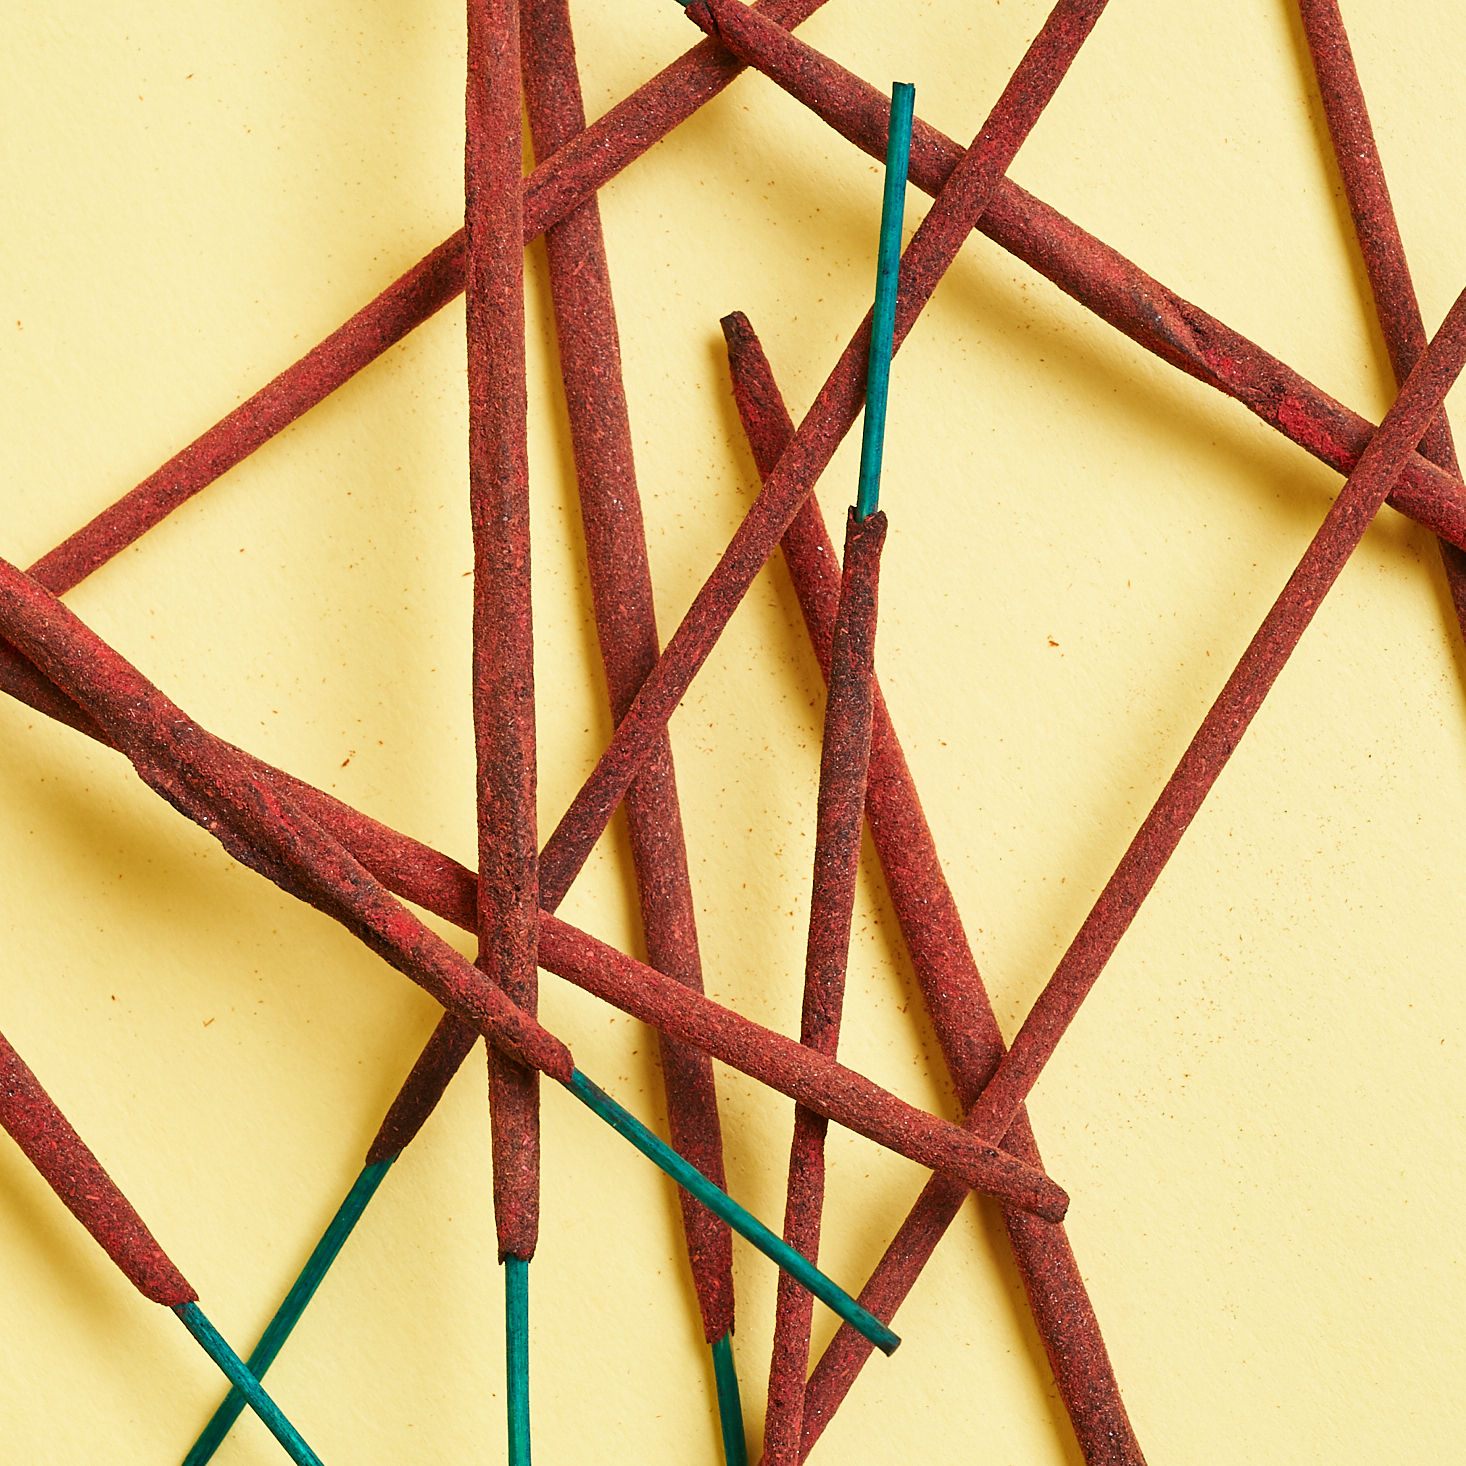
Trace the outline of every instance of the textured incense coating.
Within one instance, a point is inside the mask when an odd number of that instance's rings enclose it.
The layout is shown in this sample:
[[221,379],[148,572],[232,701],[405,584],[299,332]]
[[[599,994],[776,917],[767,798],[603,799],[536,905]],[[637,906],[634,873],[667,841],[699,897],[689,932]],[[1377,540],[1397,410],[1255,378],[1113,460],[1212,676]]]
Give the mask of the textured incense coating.
[[[254,1377],[262,1381],[392,1164],[392,1158],[369,1164],[362,1170],[248,1358],[246,1366]],[[183,1461],[182,1466],[202,1466],[211,1459],[248,1402],[243,1391],[232,1387]]]
[[[469,430],[469,498],[474,552],[473,681],[479,872],[478,966],[527,1014],[537,1012],[536,944],[538,907],[533,623],[531,601],[523,278],[522,155],[518,0],[469,0],[465,167],[467,262],[466,299]],[[500,1257],[532,1258],[539,1232],[539,1096],[536,1072],[492,1050],[489,1055],[495,1212]]]
[[[305,413],[464,291],[467,239],[459,230],[312,350],[30,568],[32,575],[58,595],[76,584]],[[740,61],[710,41],[703,41],[648,81],[522,182],[525,244],[544,232],[729,85],[745,69]],[[757,9],[782,27],[796,27],[816,11],[825,0],[764,0]]]
[[855,1072],[737,1014],[549,914],[541,914],[540,965],[624,1011],[689,1043],[822,1115],[930,1169],[956,1177],[973,1189],[996,1196],[1052,1220],[1062,1219],[1069,1199],[1050,1178],[950,1123],[916,1109]]
[[[660,647],[622,371],[618,331],[598,204],[593,196],[548,231],[545,242],[595,618],[613,720],[620,720],[657,658]],[[700,991],[704,990],[696,920],[670,742],[665,733],[656,741],[625,801],[646,948],[650,965]],[[567,0],[528,0],[523,52],[526,103],[535,155],[547,158],[585,132],[585,119]],[[712,1064],[706,1055],[659,1034],[669,1127],[676,1150],[723,1191],[727,1189]],[[731,1230],[683,1189],[677,1189],[690,1265],[706,1339],[712,1344],[734,1328]]]
[[[788,448],[684,618],[597,765],[546,844],[541,863],[542,899],[553,909],[569,887],[739,602],[856,418],[862,405],[872,316],[867,312]],[[1016,69],[987,120],[933,204],[902,258],[893,346],[898,349],[1001,180],[1001,176],[1054,93],[1107,0],[1060,0]]]
[[[878,682],[873,682],[873,731],[865,811],[891,898],[935,1032],[964,1107],[978,1094],[1004,1051],[1003,1041]],[[1063,1227],[1005,1207],[1004,1222],[1054,1376],[1089,1466],[1137,1466],[1145,1460],[1125,1410],[1100,1329]],[[968,1194],[961,1186],[936,1176],[929,1182],[861,1294],[861,1303],[889,1323]],[[736,401],[760,474],[770,472],[795,430],[762,348],[747,318],[736,313],[723,319]],[[838,603],[836,554],[815,497],[808,497],[781,542],[817,658],[827,679]],[[842,1327],[826,1349],[804,1389],[801,1455],[807,1455],[873,1351],[861,1334]],[[1010,1152],[1041,1169],[1042,1162],[1025,1114],[1021,1110],[1005,1141]]]
[[[1156,281],[1128,259],[1005,178],[976,226],[977,230],[1039,272],[1081,304],[1162,359],[1232,397],[1311,454],[1345,474],[1354,469],[1372,426],[1251,341]],[[714,0],[720,39],[873,158],[885,157],[889,101],[880,91],[779,28],[763,24],[759,13],[730,0]],[[1411,457],[1387,502],[1456,546],[1466,548],[1466,494],[1455,477],[1418,454]],[[918,118],[914,124],[909,179],[929,194],[938,194],[963,156],[961,146]]]
[[[1353,55],[1336,0],[1299,0],[1300,14],[1320,90],[1335,157],[1342,178],[1382,332],[1397,385],[1405,380],[1427,347],[1425,329]],[[1455,476],[1460,474],[1447,414],[1444,409],[1428,428],[1419,446],[1422,454]],[[1458,622],[1466,636],[1466,553],[1438,538],[1438,543]]]
[[1380,426],[1283,591],[1270,610],[1032,1010],[968,1118],[975,1131],[997,1142],[1004,1132],[1139,909],[1333,583],[1384,502],[1390,488],[1466,362],[1466,295],[1463,291]]
[[[158,791],[215,835],[235,857],[335,917],[436,998],[471,1017],[484,1034],[563,1082],[574,1067],[563,1044],[512,1007],[477,971],[385,895],[388,888],[471,931],[475,916],[462,897],[472,886],[472,873],[429,848],[343,807],[339,801],[281,775],[248,777],[260,765],[195,726],[54,599],[0,560],[0,625],[113,727],[109,697],[99,691],[91,670],[105,662],[115,681],[125,681],[129,733],[151,742],[158,703],[180,749],[202,743],[218,761],[211,775],[226,810],[244,788],[263,816],[245,831],[258,839],[263,856],[256,856],[212,812],[184,802],[187,785]],[[854,1072],[815,1056],[794,1041],[760,1027],[545,912],[540,914],[539,964],[837,1122],[932,1169],[958,1176],[971,1187],[1056,1220],[1064,1214],[1068,1197],[1047,1176],[941,1120],[923,1113]],[[312,882],[301,889],[275,873],[277,823],[294,836],[313,810],[343,844],[360,835],[363,865],[343,848],[326,846],[324,828],[310,828],[297,853],[316,858],[322,868],[291,873]],[[25,598],[14,593],[17,582],[70,623],[70,635],[35,637]],[[174,758],[185,779],[196,778],[195,757]],[[342,902],[349,884],[351,907],[341,917],[326,893]],[[302,791],[298,807],[280,792],[292,787]]]
[[196,1300],[198,1295],[157,1243],[146,1225],[4,1035],[0,1033],[0,1122],[53,1190],[145,1298],[172,1308]]
[[[861,521],[852,507],[848,512],[841,586],[835,624],[823,735],[800,1041],[805,1047],[833,1059],[838,1049],[862,835],[871,732],[874,646],[877,620],[880,559],[887,528],[886,516],[878,511]],[[779,1277],[765,1429],[765,1459],[773,1466],[798,1466],[813,1305],[808,1295],[783,1274]],[[825,1144],[828,1120],[802,1106],[796,1106],[788,1169],[784,1240],[811,1261],[818,1259],[825,1185]]]
[[202,729],[54,597],[0,559],[0,630],[100,724],[152,789],[214,836],[237,860],[338,921],[391,964],[521,1060],[560,1078],[574,1067],[566,1046],[513,1005],[460,955],[392,898],[350,853],[289,796],[290,780],[264,777],[258,762]]

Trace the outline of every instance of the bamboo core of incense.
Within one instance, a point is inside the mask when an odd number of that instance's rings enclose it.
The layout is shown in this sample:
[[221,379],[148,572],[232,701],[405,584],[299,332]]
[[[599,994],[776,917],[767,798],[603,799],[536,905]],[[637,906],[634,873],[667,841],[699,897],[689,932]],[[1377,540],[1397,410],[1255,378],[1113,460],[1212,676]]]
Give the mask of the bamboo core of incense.
[[896,82],[892,90],[876,280],[856,508],[857,518],[862,521],[878,509],[889,380],[893,353],[901,235],[914,114],[914,85]]

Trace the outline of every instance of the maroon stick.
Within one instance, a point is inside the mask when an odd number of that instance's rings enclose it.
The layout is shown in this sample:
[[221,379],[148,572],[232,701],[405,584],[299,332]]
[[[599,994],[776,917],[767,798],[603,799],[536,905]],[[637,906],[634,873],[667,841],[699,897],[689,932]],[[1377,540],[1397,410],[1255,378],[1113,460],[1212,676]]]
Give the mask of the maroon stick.
[[[1336,160],[1344,185],[1383,335],[1397,385],[1405,380],[1427,347],[1425,329],[1353,55],[1336,0],[1299,0],[1300,15],[1318,83]],[[1447,414],[1443,409],[1422,438],[1420,452],[1458,478],[1460,473]],[[1438,537],[1438,543],[1458,622],[1466,636],[1466,554]]]
[[146,783],[183,814],[208,830],[235,858],[282,888],[337,920],[391,964],[522,1061],[566,1081],[574,1068],[569,1049],[511,1003],[456,951],[393,899],[354,857],[292,799],[289,781],[259,777],[257,761],[202,729],[53,596],[7,562],[0,560],[0,630],[106,732],[112,744],[128,757]]
[[[817,827],[800,1041],[806,1047],[833,1059],[838,1048],[863,826],[872,725],[873,654],[876,634],[880,559],[887,528],[886,516],[879,511],[860,521],[853,507],[848,512],[842,577],[832,643],[817,809]],[[772,1466],[798,1466],[813,1309],[811,1296],[783,1273],[779,1276],[765,1428],[765,1459]],[[796,1105],[788,1174],[784,1240],[812,1262],[818,1259],[825,1185],[826,1118]]]
[[[936,1034],[963,1106],[974,1100],[1002,1057],[1003,1040],[880,689],[875,681],[872,749],[865,811],[893,903]],[[1143,1455],[1130,1423],[1087,1291],[1063,1227],[1005,1207],[1004,1222],[1044,1346],[1086,1461],[1093,1466],[1143,1466]],[[940,1177],[931,1179],[862,1292],[860,1302],[889,1324],[967,1196],[964,1188]],[[795,430],[762,348],[747,318],[737,313],[723,320],[736,400],[761,475],[772,470]],[[815,496],[809,496],[783,538],[783,549],[817,657],[827,678],[837,602],[836,556]],[[862,1335],[841,1325],[805,1386],[801,1456],[807,1456],[873,1351]],[[1011,1151],[1039,1168],[1043,1165],[1025,1113],[1021,1110],[1005,1141]]]
[[[464,289],[467,233],[459,230],[316,347],[30,568],[31,575],[58,595],[71,588],[301,416],[438,311]],[[523,180],[525,244],[549,228],[729,85],[745,67],[712,41],[702,41],[624,100]],[[796,27],[816,11],[825,0],[762,0],[758,8],[782,26]]]
[[[541,877],[545,903],[553,908],[564,895],[740,600],[853,423],[862,405],[871,316],[868,311],[788,448],[652,671],[594,770],[559,823],[542,853]],[[1003,173],[1055,91],[1108,0],[1059,0],[1009,81],[991,114],[941,191],[903,256],[893,341],[897,350],[991,197]]]
[[1075,938],[967,1119],[976,1133],[1000,1139],[1194,817],[1320,604],[1372,521],[1409,454],[1437,413],[1466,361],[1466,295],[1463,291],[1378,429],[1292,576],[1251,642]]
[[[490,1040],[565,1083],[574,1068],[568,1050],[386,893],[385,884],[471,931],[476,926],[475,877],[454,862],[276,771],[261,772],[258,762],[201,729],[45,590],[0,559],[0,628],[97,719],[157,793],[211,833],[240,861],[335,918],[444,1004],[466,1017]],[[805,1105],[917,1162],[1046,1217],[1061,1218],[1069,1198],[1049,1177],[950,1123],[922,1113],[869,1080],[748,1020],[550,915],[540,913],[539,964]],[[348,838],[384,877],[383,884],[344,847]]]
[[[660,653],[652,586],[621,365],[619,337],[598,205],[594,194],[548,231],[545,240],[598,637],[613,719],[619,722]],[[649,965],[701,992],[703,980],[694,907],[670,741],[664,731],[627,794],[626,809]],[[585,116],[567,0],[531,0],[523,51],[526,103],[536,157],[549,157],[585,132]],[[673,1147],[716,1185],[727,1190],[712,1062],[705,1054],[658,1034]],[[677,1188],[689,1261],[706,1339],[714,1343],[734,1328],[731,1230],[685,1191]]]
[[[1123,256],[1006,179],[977,223],[977,229],[1152,353],[1241,402],[1272,427],[1342,473],[1351,472],[1370,435],[1371,425],[1238,333],[1159,283]],[[889,103],[887,96],[795,37],[763,23],[759,14],[730,0],[713,0],[713,8],[694,7],[696,20],[711,17],[721,41],[875,159],[885,159]],[[1453,544],[1466,548],[1466,500],[1459,480],[1416,454],[1409,461],[1388,502]],[[913,132],[909,180],[931,194],[938,194],[964,154],[959,144],[917,118]]]
[[0,1122],[62,1201],[145,1298],[171,1308],[197,1300],[198,1295],[158,1244],[144,1222],[3,1034],[0,1034]]
[[[518,7],[515,0],[469,0],[465,172],[468,249],[466,295],[469,420],[469,492],[474,549],[473,702],[476,752],[479,868],[478,965],[519,1009],[537,1012],[537,870],[534,652],[531,604],[523,281],[522,157]],[[532,1258],[539,1230],[539,1092],[536,1072],[489,1051],[495,1208],[500,1257]]]
[[820,1114],[928,1168],[956,1178],[971,1189],[993,1195],[1052,1220],[1062,1219],[1069,1198],[1043,1173],[982,1142],[969,1131],[914,1108],[857,1073],[779,1033],[766,1029],[547,913],[540,914],[540,965],[619,1008],[691,1044]]

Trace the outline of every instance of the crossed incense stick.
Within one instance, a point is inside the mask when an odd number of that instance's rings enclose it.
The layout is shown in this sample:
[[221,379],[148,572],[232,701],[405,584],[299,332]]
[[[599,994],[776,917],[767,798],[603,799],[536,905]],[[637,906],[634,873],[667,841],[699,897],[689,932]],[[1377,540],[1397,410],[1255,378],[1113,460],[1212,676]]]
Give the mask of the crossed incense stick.
[[[978,225],[987,232],[1007,230],[1011,241],[1051,266],[1043,272],[1068,277],[1064,287],[1079,298],[1103,307],[1100,312],[1151,348],[1192,373],[1228,391],[1321,456],[1343,467],[1353,464],[1369,435],[1363,420],[1352,417],[1281,366],[1192,307],[1174,297],[1099,245],[1008,184],[1002,184]],[[1391,456],[1398,450],[1405,466],[1393,502],[1458,542],[1461,537],[1460,488],[1447,473],[1432,473],[1430,463],[1408,457],[1409,443],[1400,451],[1397,444],[1384,443],[1372,463],[1359,465],[1370,471],[1362,487],[1351,480],[1351,487],[1360,489],[1336,519],[1327,543],[1314,558],[1324,574],[1311,585],[1303,585],[1280,620],[1286,621],[1308,611],[1325,588],[1329,566],[1347,551],[1349,536],[1367,520],[1376,495],[1390,488]],[[1330,21],[1337,22],[1337,12],[1331,5],[1304,5],[1304,15],[1314,56],[1339,57],[1339,45],[1328,41]],[[1045,1040],[1029,1040],[1027,1059],[1012,1062],[1007,1069],[1007,1094],[1000,1091],[989,1098],[988,1111],[998,1117],[1011,1105],[1011,1096],[1025,1084],[1024,1065],[1032,1066],[1032,1055],[1041,1053]],[[1385,298],[1402,277],[1408,289],[1408,273],[1404,272],[1403,253],[1386,251],[1383,269],[1371,264],[1371,280],[1378,298]],[[1351,186],[1351,200],[1357,217],[1369,218],[1378,230],[1386,220],[1393,227],[1375,156],[1372,174],[1367,161],[1362,173],[1366,181],[1377,176],[1384,214],[1366,212],[1371,201],[1359,187]],[[1413,353],[1417,358],[1424,339],[1416,309],[1412,325],[1405,319],[1401,330],[1393,333],[1387,323],[1386,336],[1398,365],[1409,365],[1410,332],[1419,338]],[[1258,654],[1244,679],[1252,684],[1238,705],[1236,699],[1224,716],[1236,718],[1239,708],[1244,716],[1256,686],[1253,676],[1259,665],[1278,658],[1281,643],[1275,641]],[[719,19],[719,36],[728,44],[733,25],[742,18],[741,8],[720,0],[706,9]],[[1325,103],[1336,140],[1341,134],[1338,119],[1345,117],[1344,103],[1331,102],[1326,82]],[[37,699],[51,699],[53,707],[66,711],[69,704],[43,685],[31,683],[29,689]],[[442,277],[453,275],[445,254],[437,262],[437,273],[419,276],[419,283],[430,275],[443,290]],[[1426,414],[1432,388],[1421,387],[1419,400],[1408,405],[1417,415]],[[1401,426],[1401,419],[1393,409],[1389,422],[1399,439],[1413,430],[1413,419]],[[1137,863],[1150,864],[1165,857],[1154,844]],[[6,668],[24,684],[25,668]],[[919,159],[913,161],[913,179],[921,183]],[[1341,165],[1348,183],[1349,169],[1342,159],[1346,150],[1340,147]],[[1293,634],[1291,624],[1277,628],[1287,636]],[[1187,787],[1195,798],[1195,785],[1188,779]],[[1076,1406],[1066,1393],[1072,1417]],[[1335,26],[1333,33],[1341,40],[1342,28]],[[1356,202],[1356,193],[1365,199],[1363,206]],[[531,198],[533,178],[525,196]],[[1439,459],[1440,449],[1428,455]],[[1143,301],[1145,309],[1138,309],[1136,301]],[[773,73],[772,62],[763,67]],[[370,336],[365,327],[359,336]],[[1362,97],[1357,110],[1362,116]],[[918,126],[918,145],[923,140]],[[70,705],[75,720],[76,704]],[[1347,64],[1346,42],[1343,57]]]

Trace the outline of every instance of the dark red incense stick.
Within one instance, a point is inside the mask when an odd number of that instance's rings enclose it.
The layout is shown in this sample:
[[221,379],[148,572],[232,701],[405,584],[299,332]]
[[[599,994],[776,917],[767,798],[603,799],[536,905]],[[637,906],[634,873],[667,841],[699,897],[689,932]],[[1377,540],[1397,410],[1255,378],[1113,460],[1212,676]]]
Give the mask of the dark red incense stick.
[[[547,232],[545,241],[598,638],[613,719],[619,721],[660,653],[651,579],[622,373],[618,332],[598,203],[593,195]],[[695,913],[670,742],[663,732],[627,794],[626,809],[647,954],[652,967],[702,992],[703,980]],[[527,110],[536,157],[548,158],[585,132],[585,116],[567,0],[530,0],[523,58]],[[675,1149],[718,1187],[727,1190],[712,1063],[705,1054],[661,1036],[660,1045],[670,1131]],[[689,1260],[706,1339],[713,1344],[734,1326],[731,1230],[690,1195],[678,1188]]]
[[[1336,0],[1299,0],[1300,14],[1319,87],[1336,160],[1344,185],[1382,332],[1397,384],[1404,382],[1427,346],[1425,329],[1353,55]],[[1460,473],[1446,411],[1442,410],[1421,439],[1420,452],[1458,478]],[[1437,538],[1458,622],[1466,636],[1466,553]]]
[[[463,291],[467,234],[459,230],[316,347],[29,569],[48,588],[62,594],[300,417]],[[525,243],[539,236],[724,89],[743,71],[743,63],[710,41],[702,41],[616,106],[523,181]],[[796,27],[818,9],[825,0],[761,0],[758,9],[782,26]]]
[[198,1295],[158,1244],[143,1221],[4,1035],[0,1033],[0,1122],[54,1191],[135,1287],[149,1300],[171,1308],[196,1300]]
[[[800,1040],[806,1047],[833,1058],[838,1048],[862,835],[871,734],[873,670],[880,558],[887,530],[886,516],[878,511],[861,521],[852,507],[848,515],[841,587],[833,636],[819,785],[814,864]],[[797,1466],[812,1320],[812,1298],[785,1274],[779,1276],[765,1431],[765,1459],[775,1466]],[[796,1106],[789,1164],[783,1239],[811,1261],[818,1259],[825,1184],[824,1152],[828,1121],[802,1106]]]
[[[780,461],[643,686],[602,757],[545,846],[540,866],[544,904],[553,908],[567,890],[739,602],[858,415],[863,399],[863,378],[870,337],[868,312]],[[894,340],[900,345],[990,199],[1003,173],[1053,94],[1108,0],[1060,0],[1019,64],[988,119],[933,204],[903,256]]]
[[541,913],[540,965],[638,1018],[696,1047],[828,1118],[928,1168],[958,1178],[971,1189],[996,1196],[1052,1220],[1062,1220],[1068,1198],[1051,1179],[992,1146],[981,1144],[971,1132],[914,1108],[857,1073],[718,1004],[551,915]]
[[[1005,1046],[879,686],[873,683],[873,733],[865,811],[893,904],[936,1035],[964,1108],[974,1099],[995,1068]],[[1089,1466],[1137,1466],[1145,1460],[1125,1410],[1100,1329],[1063,1227],[1008,1208],[1003,1220],[1060,1393]],[[861,1294],[861,1303],[889,1324],[967,1196],[965,1188],[935,1176],[925,1189]],[[795,430],[762,348],[747,318],[737,313],[723,320],[735,396],[760,474],[770,472]],[[808,497],[781,542],[817,658],[827,679],[838,599],[835,551],[815,497]],[[873,1350],[855,1330],[840,1327],[805,1386],[801,1454],[807,1456]],[[1005,1142],[1011,1151],[1041,1169],[1042,1163],[1025,1114],[1021,1111]]]
[[[1370,424],[1244,337],[1154,280],[1129,260],[1005,178],[975,227],[1140,345],[1194,377],[1232,396],[1277,430],[1344,474],[1352,470],[1371,432]],[[764,23],[758,13],[731,0],[714,0],[713,8],[693,7],[716,23],[720,39],[872,157],[885,157],[887,100],[881,92],[798,39]],[[1455,545],[1466,547],[1466,498],[1458,481],[1421,456],[1411,458],[1388,502]],[[940,191],[964,154],[958,144],[918,118],[913,129],[910,180],[932,195]]]
[[184,815],[203,826],[240,862],[343,924],[382,957],[523,1062],[566,1081],[574,1068],[566,1047],[515,1006],[477,970],[391,896],[345,848],[293,801],[287,782],[261,777],[257,761],[202,729],[54,597],[8,563],[0,559],[0,631],[106,730],[111,742],[130,759],[145,782]]
[[[257,762],[199,728],[53,597],[0,559],[0,627],[101,722],[155,790],[220,840],[241,862],[340,921],[391,963],[520,1059],[564,1082],[574,1068],[565,1046],[517,1009],[470,964],[390,897],[370,871],[309,817],[308,808],[327,816],[346,807],[319,792],[297,805],[288,776],[265,777]],[[837,1122],[932,1169],[957,1177],[970,1187],[1053,1219],[1062,1217],[1068,1197],[1051,1179],[956,1126],[917,1110],[868,1080],[733,1012],[546,913],[540,913],[539,964]],[[403,895],[472,930],[476,916],[462,895],[473,887],[471,874],[421,845],[349,810],[342,833],[361,832],[364,858],[389,864]]]
[[[469,421],[469,487],[474,550],[473,705],[477,766],[479,884],[478,965],[523,1012],[537,1012],[537,860],[534,650],[531,604],[523,279],[522,156],[518,7],[515,0],[469,0],[465,173],[468,250],[466,297]],[[500,1256],[530,1260],[537,1242],[539,1206],[539,1092],[536,1072],[490,1050],[495,1208]]]
[[1410,376],[1298,566],[1207,715],[1177,767],[1028,1016],[1007,1055],[968,1116],[968,1125],[980,1134],[1000,1139],[1145,899],[1331,586],[1383,503],[1390,488],[1466,362],[1466,295],[1463,291]]

